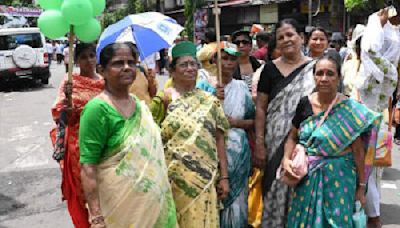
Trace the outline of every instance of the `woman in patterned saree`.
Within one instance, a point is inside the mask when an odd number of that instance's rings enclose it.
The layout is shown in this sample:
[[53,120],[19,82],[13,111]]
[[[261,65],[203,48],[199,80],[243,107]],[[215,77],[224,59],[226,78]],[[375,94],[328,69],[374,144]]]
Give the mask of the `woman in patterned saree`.
[[[57,123],[58,127],[52,129],[50,133],[51,139],[55,147],[55,151],[53,158],[59,162],[62,172],[62,191],[63,199],[67,201],[67,206],[74,226],[78,228],[87,228],[90,226],[88,220],[88,212],[85,206],[85,201],[81,184],[80,172],[78,135],[79,127],[80,115],[84,107],[88,101],[102,92],[104,88],[104,81],[102,77],[96,73],[96,53],[94,44],[78,44],[75,50],[75,58],[76,62],[79,66],[80,70],[80,74],[73,74],[73,78],[72,85],[65,80],[61,84],[56,101],[51,110],[54,121]],[[72,109],[68,114],[65,108],[66,102],[66,94],[72,94]],[[67,126],[64,125],[67,120]]]
[[280,164],[283,157],[283,149],[284,141],[290,130],[290,125],[300,98],[311,93],[314,87],[312,69],[314,62],[309,58],[303,55],[301,50],[303,41],[300,35],[300,30],[296,21],[292,19],[285,19],[276,25],[276,34],[277,46],[281,51],[282,56],[275,60],[266,63],[263,70],[258,86],[258,92],[256,106],[256,117],[255,121],[256,131],[256,149],[253,161],[254,165],[265,170],[263,183],[264,205],[264,209],[262,221],[262,227],[284,227],[286,223],[288,204],[289,188],[280,181],[276,179],[275,173]]
[[[233,79],[233,73],[238,63],[238,56],[242,53],[237,50],[237,46],[228,42],[221,42],[222,83],[224,86],[224,93],[223,106],[225,114],[228,118],[231,127],[228,133],[228,137],[226,143],[226,149],[228,164],[230,191],[227,197],[223,201],[224,207],[221,211],[221,228],[226,228],[247,227],[248,221],[248,205],[249,177],[251,169],[251,151],[247,134],[247,130],[253,130],[254,122],[255,107],[247,86],[243,80],[239,80]],[[208,84],[202,84],[204,89],[209,91]],[[218,61],[214,54],[214,62]]]
[[129,88],[133,82],[136,75],[137,53],[133,45],[126,43],[115,43],[107,46],[101,51],[99,69],[105,80],[105,90],[87,104],[82,112],[80,134],[79,138],[81,151],[80,160],[82,166],[81,179],[90,214],[91,228],[151,227],[162,228],[176,228],[176,213],[170,185],[168,179],[162,142],[159,129],[152,119],[151,113],[144,102],[140,102],[138,98],[129,94]]
[[[172,50],[173,59],[170,65],[170,70],[173,80],[173,87],[159,94],[162,99],[161,105],[167,107],[161,126],[165,152],[168,168],[168,174],[171,184],[177,211],[177,218],[180,227],[201,228],[218,228],[220,222],[219,217],[218,198],[222,200],[227,196],[229,189],[227,162],[225,151],[224,135],[230,126],[218,99],[211,94],[195,88],[198,64],[196,60],[196,49],[194,43],[186,41],[178,43]],[[156,103],[152,103],[153,109]]]
[[[352,227],[352,218],[355,201],[360,201],[364,207],[366,200],[365,195],[367,178],[365,174],[365,160],[369,166],[374,156],[376,144],[376,137],[381,119],[381,115],[370,110],[365,106],[352,99],[348,98],[344,95],[336,92],[340,79],[340,63],[329,55],[325,55],[315,63],[314,76],[316,87],[316,92],[301,99],[292,122],[293,126],[285,146],[285,154],[281,165],[291,178],[298,178],[291,165],[292,152],[297,143],[303,145],[308,155],[309,165],[309,172],[294,189],[292,201],[289,208],[288,227]],[[327,114],[325,121],[321,120]]]

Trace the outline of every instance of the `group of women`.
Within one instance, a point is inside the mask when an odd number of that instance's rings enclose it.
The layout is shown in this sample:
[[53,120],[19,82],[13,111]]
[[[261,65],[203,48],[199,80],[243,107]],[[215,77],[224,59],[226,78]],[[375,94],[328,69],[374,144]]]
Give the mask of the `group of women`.
[[[113,43],[101,50],[97,72],[94,46],[89,44],[77,45],[76,60],[80,67],[80,75],[74,75],[72,84],[62,83],[52,116],[58,125],[53,136],[56,148],[63,138],[68,139],[58,156],[63,175],[62,191],[75,227],[106,227],[216,227],[239,228],[248,227],[248,208],[249,180],[253,167],[265,172],[262,182],[263,204],[262,227],[350,227],[355,200],[365,204],[365,188],[368,177],[364,175],[365,161],[373,157],[381,115],[370,110],[363,105],[337,92],[341,79],[340,64],[334,56],[323,54],[326,32],[317,29],[311,33],[310,46],[314,45],[309,57],[302,53],[304,43],[297,21],[285,18],[277,24],[274,40],[279,54],[265,64],[257,86],[253,87],[252,76],[257,69],[246,51],[251,40],[247,33],[236,33],[232,43],[221,43],[221,59],[211,56],[210,62],[222,62],[221,80],[217,84],[197,78],[198,66],[195,44],[187,41],[178,43],[172,50],[172,60],[169,66],[173,85],[159,92],[149,102],[142,101],[129,91],[137,76],[138,52],[134,45],[127,43]],[[276,176],[279,165],[291,179],[299,178],[292,163],[295,144],[302,145],[309,157],[308,174],[293,189]],[[62,137],[60,129],[61,116],[67,116],[66,137]],[[257,89],[256,104],[250,92]],[[64,108],[69,101],[73,109]],[[72,100],[66,99],[66,95],[72,94]]]

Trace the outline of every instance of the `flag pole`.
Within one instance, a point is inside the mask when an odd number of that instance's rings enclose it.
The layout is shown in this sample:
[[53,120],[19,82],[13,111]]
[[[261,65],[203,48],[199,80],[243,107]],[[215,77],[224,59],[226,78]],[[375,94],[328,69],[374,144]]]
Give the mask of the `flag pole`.
[[222,84],[222,77],[221,72],[222,74],[221,55],[221,49],[220,29],[220,16],[221,10],[218,6],[218,0],[214,0],[214,5],[213,12],[215,15],[215,24],[216,32],[217,50],[217,60],[218,58],[217,65],[217,78],[219,83]]
[[[72,76],[74,63],[73,59],[74,53],[74,42],[75,38],[74,31],[74,26],[72,25],[70,25],[70,30],[68,38],[69,46],[69,55],[68,74],[68,82],[72,87]],[[67,101],[67,108],[72,108],[72,93],[68,94],[67,95],[66,99]]]

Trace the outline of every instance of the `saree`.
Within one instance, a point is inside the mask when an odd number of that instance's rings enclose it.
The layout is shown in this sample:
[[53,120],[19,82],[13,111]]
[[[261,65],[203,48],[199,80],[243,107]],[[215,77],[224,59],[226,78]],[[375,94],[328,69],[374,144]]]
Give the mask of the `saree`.
[[[136,103],[136,111],[132,116],[126,119],[119,114],[120,113],[102,99],[96,98],[89,102],[84,111],[81,119],[80,144],[82,149],[81,158],[81,163],[97,164],[97,186],[101,208],[107,227],[113,228],[130,227],[142,227],[171,228],[176,227],[176,211],[168,178],[162,142],[159,128],[154,122],[145,102],[135,97]],[[93,144],[98,148],[103,148],[97,162],[91,160],[98,150],[93,150]]]
[[[309,159],[309,171],[307,175],[295,188],[293,194],[293,199],[289,208],[288,223],[288,227],[313,227],[317,228],[330,227],[353,227],[352,218],[354,211],[355,196],[357,181],[356,167],[352,151],[344,154],[342,152],[352,144],[356,138],[360,136],[363,140],[366,152],[365,159],[369,170],[371,164],[367,164],[373,158],[377,140],[377,134],[382,117],[381,114],[371,111],[366,107],[352,99],[348,99],[340,102],[335,105],[324,123],[318,129],[317,124],[323,118],[324,112],[309,117],[301,123],[299,131],[299,143],[305,146]],[[369,178],[367,173],[365,182]]]
[[269,102],[267,110],[265,133],[265,142],[268,158],[263,181],[264,208],[263,212],[262,225],[263,228],[276,227],[285,227],[290,193],[289,187],[279,180],[276,179],[276,171],[280,164],[284,153],[283,149],[286,138],[292,126],[291,122],[295,114],[296,107],[299,102],[301,97],[305,96],[311,93],[315,86],[312,71],[315,62],[313,61],[302,66],[294,71],[274,86],[271,94],[268,94]]
[[162,123],[162,136],[168,169],[168,173],[176,206],[177,216],[178,222],[180,227],[202,228],[218,228],[220,222],[219,217],[218,202],[216,188],[216,181],[218,177],[218,158],[216,148],[216,133],[217,129],[226,132],[229,127],[229,123],[225,116],[219,100],[212,95],[199,89],[195,89],[184,94],[169,104],[165,119]]
[[[226,228],[247,227],[248,221],[248,185],[251,168],[251,152],[249,143],[247,133],[244,129],[236,128],[231,128],[228,132],[228,136],[226,146],[225,145],[228,164],[228,173],[229,177],[230,191],[227,198],[223,200],[224,209],[221,212],[221,227]],[[246,84],[242,81],[233,79],[230,83],[226,85],[225,90],[224,109],[225,115],[235,119],[253,119],[255,114],[255,108],[249,91]]]
[[59,128],[60,120],[62,116],[66,116],[64,109],[64,103],[65,97],[64,88],[65,80],[61,83],[56,100],[51,110],[53,120],[57,123],[58,127],[53,127],[50,132],[50,136],[53,146],[56,146],[56,133],[60,134],[60,130],[64,132],[62,139],[57,140],[63,140],[63,150],[55,156],[60,160],[60,164],[62,175],[62,182],[61,187],[63,200],[67,200],[67,207],[75,227],[80,228],[86,228],[90,226],[88,222],[89,218],[87,208],[86,210],[84,197],[80,179],[80,166],[79,159],[80,155],[79,150],[78,136],[80,115],[84,107],[88,101],[103,91],[104,87],[104,79],[96,80],[74,74],[73,77],[72,101],[73,107],[71,114],[68,119],[68,124],[63,128]]

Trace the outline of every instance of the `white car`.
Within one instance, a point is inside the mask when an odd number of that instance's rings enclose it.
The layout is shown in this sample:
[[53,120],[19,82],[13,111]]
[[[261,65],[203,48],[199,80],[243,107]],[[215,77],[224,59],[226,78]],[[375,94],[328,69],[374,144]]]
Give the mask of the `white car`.
[[38,28],[8,28],[6,29],[0,29],[0,82],[9,81],[14,81],[22,79],[30,79],[44,84],[48,84],[50,75],[48,60],[48,54],[46,48],[45,38]]

